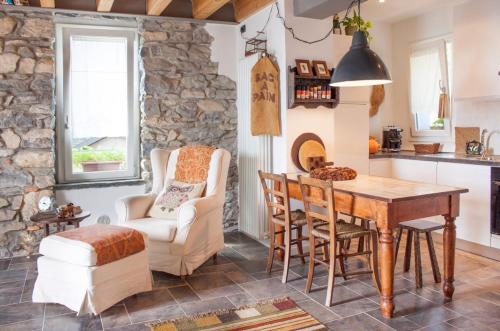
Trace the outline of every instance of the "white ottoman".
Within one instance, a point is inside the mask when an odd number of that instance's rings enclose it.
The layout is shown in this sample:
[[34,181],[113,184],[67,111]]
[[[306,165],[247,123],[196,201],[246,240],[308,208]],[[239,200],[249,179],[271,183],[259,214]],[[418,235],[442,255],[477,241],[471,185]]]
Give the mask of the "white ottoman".
[[62,304],[81,315],[90,313],[98,314],[131,295],[152,290],[152,281],[146,245],[148,239],[135,230],[116,226],[100,224],[68,231],[52,235],[43,239],[40,245],[40,252],[43,256],[37,260],[38,274],[33,293],[33,302]]

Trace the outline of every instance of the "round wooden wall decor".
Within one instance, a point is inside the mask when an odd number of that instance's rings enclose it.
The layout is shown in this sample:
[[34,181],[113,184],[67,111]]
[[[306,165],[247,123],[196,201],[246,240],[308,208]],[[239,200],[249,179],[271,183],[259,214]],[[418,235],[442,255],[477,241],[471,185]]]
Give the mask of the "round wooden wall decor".
[[[296,167],[303,171],[308,171],[306,168],[307,162],[307,158],[311,156],[326,156],[324,144],[320,137],[313,133],[304,133],[297,137],[292,146],[291,151],[291,157],[293,162]],[[323,155],[316,155],[320,153]],[[301,147],[304,145],[304,148]]]

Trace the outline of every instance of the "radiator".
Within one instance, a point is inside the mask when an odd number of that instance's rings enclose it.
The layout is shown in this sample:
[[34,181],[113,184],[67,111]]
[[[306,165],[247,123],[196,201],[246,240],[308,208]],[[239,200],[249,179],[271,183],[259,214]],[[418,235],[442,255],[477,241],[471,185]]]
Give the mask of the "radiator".
[[265,200],[257,171],[260,170],[267,172],[272,172],[272,136],[261,136],[255,137],[251,135],[251,71],[253,67],[259,59],[259,55],[256,54],[239,61],[238,68],[238,142],[239,159],[238,161],[239,171],[239,200],[240,209],[239,230],[244,233],[256,239],[262,240],[266,237],[268,228],[266,214]]

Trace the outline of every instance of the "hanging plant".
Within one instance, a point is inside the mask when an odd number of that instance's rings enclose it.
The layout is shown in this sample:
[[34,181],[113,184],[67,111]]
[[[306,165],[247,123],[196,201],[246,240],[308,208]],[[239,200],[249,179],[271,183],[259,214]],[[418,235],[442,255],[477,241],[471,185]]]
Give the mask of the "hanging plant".
[[369,32],[369,31],[373,26],[371,22],[369,21],[365,21],[362,17],[357,14],[356,10],[354,10],[354,13],[352,17],[347,17],[341,22],[344,27],[346,35],[350,35],[352,36],[357,31],[361,31],[365,33],[369,42],[373,39]]

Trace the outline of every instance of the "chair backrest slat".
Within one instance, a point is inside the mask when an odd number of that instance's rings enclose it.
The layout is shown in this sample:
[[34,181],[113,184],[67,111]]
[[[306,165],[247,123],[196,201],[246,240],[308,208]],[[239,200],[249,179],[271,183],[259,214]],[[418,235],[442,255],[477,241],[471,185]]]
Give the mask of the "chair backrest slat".
[[337,214],[335,210],[334,191],[331,182],[300,176],[298,178],[300,187],[302,194],[309,232],[313,229],[314,221],[318,219],[329,223],[330,235],[331,238],[335,238],[336,228]]
[[287,228],[291,227],[290,210],[290,203],[288,185],[288,180],[285,174],[279,175],[263,172],[259,170],[258,173],[261,183],[266,201],[266,204],[268,208],[268,214],[269,222],[272,222],[272,217],[278,213],[280,214],[284,214],[285,224]]

